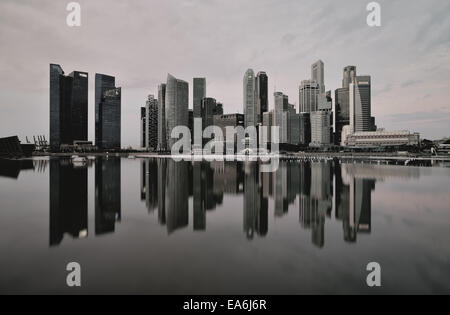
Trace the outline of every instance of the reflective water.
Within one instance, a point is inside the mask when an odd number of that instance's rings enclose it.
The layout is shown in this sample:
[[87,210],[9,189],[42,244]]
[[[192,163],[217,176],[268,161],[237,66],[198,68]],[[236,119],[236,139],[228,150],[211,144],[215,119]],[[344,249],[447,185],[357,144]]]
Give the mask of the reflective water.
[[[321,162],[283,161],[276,173],[260,173],[257,162],[175,162],[169,159],[138,159],[99,158],[75,166],[70,159],[56,159],[0,164],[0,293],[131,293],[172,294],[284,294],[319,293],[450,293],[450,168],[424,168],[367,164],[342,164],[336,161]],[[82,288],[68,288],[66,284],[66,265],[73,261],[82,264]],[[378,262],[382,268],[382,288],[369,288],[366,283],[368,262]]]

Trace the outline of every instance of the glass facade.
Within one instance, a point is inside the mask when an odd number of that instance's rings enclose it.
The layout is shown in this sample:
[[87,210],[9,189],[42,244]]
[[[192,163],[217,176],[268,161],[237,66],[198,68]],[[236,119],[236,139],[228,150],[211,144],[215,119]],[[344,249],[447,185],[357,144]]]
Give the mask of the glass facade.
[[96,74],[95,85],[95,116],[96,146],[100,149],[104,150],[111,149],[121,149],[121,88],[115,88],[115,78],[111,76],[100,74]]
[[58,150],[62,144],[72,145],[74,141],[87,141],[88,135],[88,73],[75,71],[66,76],[60,66],[55,64],[50,64],[50,146],[54,149]]

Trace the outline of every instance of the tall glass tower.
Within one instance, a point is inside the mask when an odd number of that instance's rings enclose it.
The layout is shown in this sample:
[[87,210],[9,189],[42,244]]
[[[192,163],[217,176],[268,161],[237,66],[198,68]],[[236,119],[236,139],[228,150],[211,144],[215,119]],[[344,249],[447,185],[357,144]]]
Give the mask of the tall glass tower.
[[167,78],[166,93],[165,105],[166,121],[166,140],[168,147],[168,151],[176,141],[176,139],[172,139],[171,134],[173,129],[178,126],[184,126],[188,127],[188,115],[189,93],[189,85],[187,82],[178,79],[169,74]]
[[60,65],[54,64],[50,64],[50,144],[53,149],[59,149],[62,144],[72,145],[74,141],[87,141],[88,135],[88,73],[75,71],[66,76]]
[[245,74],[243,80],[243,107],[245,118],[245,128],[252,126],[256,126],[258,122],[257,103],[256,96],[257,98],[256,91],[256,82],[254,72],[252,69],[248,69]]
[[96,74],[95,85],[95,103],[96,141],[96,145],[99,149],[106,150],[119,150],[121,147],[121,88],[115,88],[115,78],[111,76],[100,74]]
[[325,93],[324,74],[324,64],[322,60],[318,60],[318,61],[311,65],[311,79],[315,81],[319,84],[319,87],[320,93]]
[[262,123],[263,118],[263,114],[268,111],[268,77],[266,73],[261,71],[257,73],[256,80],[256,84],[257,106],[257,119],[258,123]]
[[206,96],[206,79],[204,78],[194,78],[193,81],[193,102],[194,118],[200,118],[201,116],[201,109],[202,101]]

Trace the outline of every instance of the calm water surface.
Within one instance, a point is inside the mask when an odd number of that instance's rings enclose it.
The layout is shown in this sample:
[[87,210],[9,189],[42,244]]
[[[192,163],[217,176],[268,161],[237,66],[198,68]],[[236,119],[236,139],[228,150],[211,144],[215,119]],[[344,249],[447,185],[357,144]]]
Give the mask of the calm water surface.
[[[46,159],[0,164],[0,293],[137,293],[160,294],[290,294],[315,293],[450,293],[450,168],[427,168],[321,162],[283,161],[276,173],[260,173],[257,162],[177,162],[167,159],[140,159],[97,158],[84,165],[75,165],[68,159]],[[66,265],[73,261],[82,264],[82,288],[66,287]],[[382,287],[374,289],[366,286],[367,264],[374,261],[382,266]]]

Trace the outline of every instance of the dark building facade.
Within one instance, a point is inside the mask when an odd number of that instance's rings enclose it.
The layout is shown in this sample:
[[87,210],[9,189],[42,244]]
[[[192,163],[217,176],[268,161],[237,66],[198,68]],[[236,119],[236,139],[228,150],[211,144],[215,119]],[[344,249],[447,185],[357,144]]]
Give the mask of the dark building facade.
[[256,99],[257,105],[257,109],[258,113],[257,114],[257,118],[259,123],[262,123],[263,118],[263,114],[268,111],[268,77],[266,73],[261,71],[257,74],[256,79],[256,87],[257,101]]
[[201,116],[201,111],[202,101],[206,96],[206,79],[204,78],[194,78],[193,81],[193,109],[194,117],[196,118],[200,118]]
[[308,146],[311,142],[311,126],[310,113],[300,113],[299,116],[299,121],[300,119],[299,126],[300,134],[299,141],[301,145]]
[[335,125],[336,123],[334,142],[338,146],[341,142],[341,135],[343,127],[350,124],[350,120],[349,97],[349,88],[340,88],[335,90]]
[[146,130],[147,126],[146,123],[147,119],[146,114],[146,109],[145,107],[141,107],[141,111],[140,130],[140,146],[145,149],[147,141],[146,138]]
[[66,76],[60,65],[54,64],[50,64],[50,146],[54,149],[59,149],[62,144],[67,144],[72,145],[74,141],[87,141],[88,135],[88,73],[75,71]]
[[121,147],[121,88],[115,88],[115,78],[111,76],[100,74],[96,74],[95,87],[95,112],[96,146],[102,150],[119,150]]

